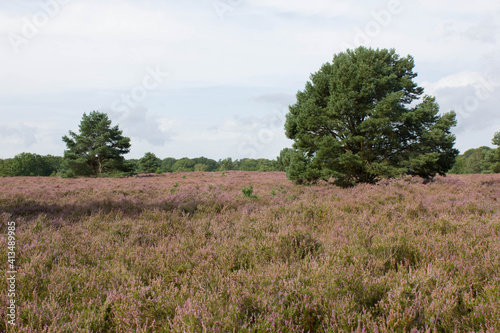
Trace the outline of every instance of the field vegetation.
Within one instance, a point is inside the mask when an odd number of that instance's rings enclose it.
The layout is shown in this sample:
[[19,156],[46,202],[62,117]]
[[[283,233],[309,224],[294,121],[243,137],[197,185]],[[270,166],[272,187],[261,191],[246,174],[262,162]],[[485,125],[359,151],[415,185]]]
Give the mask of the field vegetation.
[[[16,328],[7,323],[5,306],[0,308],[0,331],[15,332],[408,332],[500,332],[500,175],[450,175],[426,184],[419,178],[407,177],[343,189],[324,182],[311,186],[293,185],[283,172],[224,171],[141,175],[127,178],[102,178],[16,177],[0,179],[0,234],[6,235],[8,220],[17,224],[17,289],[18,315]],[[7,246],[4,236],[0,243],[0,268],[5,272],[7,264]],[[6,290],[1,288],[1,299],[7,299]]]

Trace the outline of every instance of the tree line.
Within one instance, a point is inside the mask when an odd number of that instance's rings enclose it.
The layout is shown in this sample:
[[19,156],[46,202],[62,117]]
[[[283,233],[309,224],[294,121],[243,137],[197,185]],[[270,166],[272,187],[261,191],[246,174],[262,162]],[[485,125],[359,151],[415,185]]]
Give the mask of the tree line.
[[[286,171],[289,166],[293,152],[293,148],[284,148],[275,160],[243,158],[234,160],[230,158],[216,160],[204,157],[192,158],[185,157],[178,159],[171,157],[161,159],[151,152],[146,153],[141,159],[125,159],[121,170],[111,170],[102,176],[126,176],[147,173],[195,172],[199,171],[210,172],[234,170],[249,171]],[[44,155],[24,152],[12,158],[0,159],[0,177],[19,176],[55,176],[70,177],[71,173],[62,156]],[[448,173],[453,174],[469,174],[500,173],[500,132],[495,135],[493,143],[499,147],[495,148],[484,146],[467,150],[457,157],[453,166]]]
[[453,174],[469,174],[500,173],[500,132],[497,132],[492,140],[492,144],[497,146],[497,149],[484,146],[468,150],[458,156],[453,167],[449,172]]
[[[99,176],[110,177],[128,176],[147,173],[194,172],[199,171],[210,172],[234,170],[249,171],[259,171],[263,172],[272,171],[283,171],[278,165],[276,160],[243,158],[234,160],[231,158],[216,160],[204,157],[192,158],[185,157],[178,159],[171,157],[160,159],[153,153],[149,152],[139,159],[126,159],[119,169],[111,169],[104,172]],[[77,176],[69,167],[62,156],[44,155],[24,152],[17,155],[13,158],[4,159],[0,159],[0,177],[29,176],[53,176],[70,177]]]

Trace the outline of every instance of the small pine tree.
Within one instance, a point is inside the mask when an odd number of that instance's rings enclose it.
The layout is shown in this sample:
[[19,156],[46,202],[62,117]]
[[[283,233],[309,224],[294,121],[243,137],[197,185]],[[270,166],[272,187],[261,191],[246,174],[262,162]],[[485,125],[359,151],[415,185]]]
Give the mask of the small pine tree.
[[96,111],[94,111],[89,114],[84,113],[82,120],[79,126],[80,134],[70,131],[68,136],[62,138],[67,145],[67,149],[64,153],[64,158],[73,175],[87,175],[99,176],[106,172],[111,172],[122,169],[124,162],[123,155],[130,151],[130,138],[122,136],[122,132],[117,126],[111,127],[111,121],[106,114]]

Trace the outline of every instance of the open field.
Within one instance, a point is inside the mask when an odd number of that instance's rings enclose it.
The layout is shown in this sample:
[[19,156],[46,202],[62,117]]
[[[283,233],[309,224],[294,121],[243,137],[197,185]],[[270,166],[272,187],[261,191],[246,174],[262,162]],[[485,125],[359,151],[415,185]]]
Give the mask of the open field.
[[[6,305],[0,308],[0,331],[19,332],[402,332],[500,332],[500,175],[455,175],[437,178],[435,182],[424,185],[419,179],[409,178],[343,189],[331,185],[297,186],[289,182],[283,173],[235,172],[202,173],[197,172],[114,179],[0,178],[0,204],[1,234],[6,234],[8,221],[16,221],[17,267],[16,286],[17,326],[8,325]],[[4,236],[0,242],[0,268],[7,271],[7,242]],[[253,185],[255,197],[245,197],[240,189]],[[8,300],[7,289],[1,288],[2,305]]]

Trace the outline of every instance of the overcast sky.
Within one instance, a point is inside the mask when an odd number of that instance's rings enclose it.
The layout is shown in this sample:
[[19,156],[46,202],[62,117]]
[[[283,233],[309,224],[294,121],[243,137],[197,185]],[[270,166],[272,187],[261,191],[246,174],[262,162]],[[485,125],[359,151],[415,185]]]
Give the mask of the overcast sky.
[[275,158],[282,148],[292,146],[284,134],[283,124],[289,105],[294,103],[297,91],[302,90],[311,73],[315,72],[335,54],[362,45],[378,48],[394,48],[400,56],[412,55],[415,59],[418,84],[425,88],[425,94],[435,95],[443,113],[454,109],[458,116],[456,147],[461,151],[485,145],[490,147],[493,134],[500,129],[500,1],[438,0],[343,1],[329,0],[187,0],[183,1],[135,0],[1,0],[0,8],[0,158],[12,157],[21,151],[62,156],[65,146],[60,138],[70,130],[77,131],[83,114],[96,110],[107,113],[132,141],[132,149],[126,158],[139,158],[149,151],[160,157],[259,158]]

